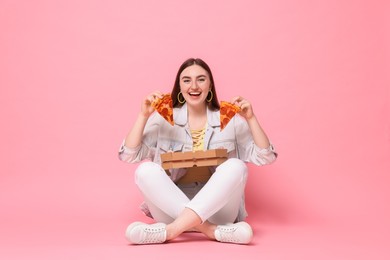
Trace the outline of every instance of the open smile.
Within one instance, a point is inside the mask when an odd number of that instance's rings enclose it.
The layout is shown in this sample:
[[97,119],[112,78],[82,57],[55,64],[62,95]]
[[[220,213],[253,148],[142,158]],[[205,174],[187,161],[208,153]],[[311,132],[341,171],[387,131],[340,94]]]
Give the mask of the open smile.
[[192,96],[196,97],[201,95],[201,92],[191,92],[187,93],[191,96]]

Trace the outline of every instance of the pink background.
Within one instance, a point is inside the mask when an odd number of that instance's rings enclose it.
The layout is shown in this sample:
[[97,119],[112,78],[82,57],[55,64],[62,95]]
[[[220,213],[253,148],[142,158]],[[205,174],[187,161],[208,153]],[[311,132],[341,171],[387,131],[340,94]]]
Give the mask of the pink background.
[[[137,257],[167,259],[213,257],[232,259],[239,256],[243,259],[389,259],[390,175],[390,107],[389,80],[390,12],[388,1],[312,1],[306,0],[254,1],[127,1],[123,0],[105,1],[43,1],[1,0],[0,8],[0,259],[133,259]],[[239,246],[210,242],[198,234],[186,234],[176,241],[164,245],[129,246],[124,238],[124,229],[134,220],[150,221],[137,210],[141,197],[133,182],[133,172],[136,166],[120,162],[117,158],[117,151],[139,110],[141,99],[151,91],[170,92],[178,66],[189,57],[202,57],[212,67],[220,100],[226,100],[236,95],[241,95],[251,100],[261,122],[279,152],[279,157],[275,164],[260,168],[250,167],[251,173],[247,190],[249,221],[254,226],[255,238],[250,246]]]

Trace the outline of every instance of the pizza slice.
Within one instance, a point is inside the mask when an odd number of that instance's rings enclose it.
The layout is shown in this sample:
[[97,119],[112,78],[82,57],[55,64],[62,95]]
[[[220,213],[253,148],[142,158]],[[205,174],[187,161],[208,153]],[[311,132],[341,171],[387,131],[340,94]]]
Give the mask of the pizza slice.
[[152,108],[153,106],[157,112],[169,123],[173,126],[174,125],[173,114],[173,104],[172,99],[170,94],[164,94],[162,98],[159,98],[155,100],[152,104]]
[[220,104],[220,120],[221,128],[220,126],[221,131],[223,130],[230,121],[235,115],[237,113],[241,110],[240,107],[225,101],[221,101]]

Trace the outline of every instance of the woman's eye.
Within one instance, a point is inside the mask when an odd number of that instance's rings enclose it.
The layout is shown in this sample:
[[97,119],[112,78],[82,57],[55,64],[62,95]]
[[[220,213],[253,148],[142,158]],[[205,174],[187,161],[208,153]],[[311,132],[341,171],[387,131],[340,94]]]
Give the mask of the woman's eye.
[[189,80],[183,80],[184,83],[189,83],[191,81]]
[[204,82],[205,80],[205,78],[200,78],[199,80],[200,82]]

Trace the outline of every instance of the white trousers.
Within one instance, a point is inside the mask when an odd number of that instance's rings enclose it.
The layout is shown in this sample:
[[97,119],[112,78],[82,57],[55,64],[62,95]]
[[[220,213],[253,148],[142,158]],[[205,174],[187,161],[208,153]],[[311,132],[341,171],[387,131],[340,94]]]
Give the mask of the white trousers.
[[247,165],[242,161],[232,157],[217,167],[216,170],[206,184],[197,183],[177,186],[169,177],[159,164],[151,162],[145,162],[140,164],[135,173],[135,181],[140,190],[153,217],[158,222],[162,222],[168,224],[178,217],[181,212],[186,208],[193,210],[201,219],[202,223],[207,220],[218,225],[232,223],[237,219],[243,198],[247,177]]

